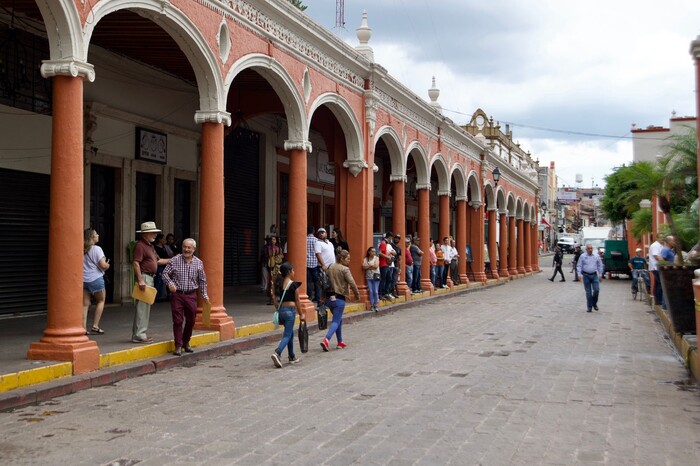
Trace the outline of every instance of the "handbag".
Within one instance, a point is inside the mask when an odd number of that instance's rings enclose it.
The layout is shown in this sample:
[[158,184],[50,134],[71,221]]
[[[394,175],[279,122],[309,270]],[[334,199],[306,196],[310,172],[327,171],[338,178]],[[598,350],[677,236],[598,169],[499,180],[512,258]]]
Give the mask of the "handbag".
[[308,329],[306,321],[301,321],[299,327],[298,332],[298,336],[300,348],[302,353],[308,353],[309,338]]
[[372,279],[375,280],[380,280],[381,278],[380,274],[378,273],[373,273],[372,275]]
[[292,282],[290,280],[285,287],[284,289],[276,310],[274,311],[272,320],[275,327],[275,329],[277,329],[279,325],[279,310],[284,299],[286,292],[288,288]]
[[322,304],[317,310],[318,329],[323,330],[327,329],[328,323],[328,312],[326,306]]

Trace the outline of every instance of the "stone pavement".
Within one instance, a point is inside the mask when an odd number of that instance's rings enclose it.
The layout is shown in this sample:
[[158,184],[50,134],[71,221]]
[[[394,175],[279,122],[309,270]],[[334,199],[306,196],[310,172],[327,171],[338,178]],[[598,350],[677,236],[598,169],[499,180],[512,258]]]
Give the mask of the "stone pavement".
[[415,303],[398,311],[344,325],[345,350],[320,351],[321,334],[312,333],[310,350],[297,365],[274,369],[270,357],[275,345],[269,344],[234,355],[193,363],[193,367],[179,367],[58,398],[48,402],[0,414],[0,456],[4,464],[134,464],[145,465],[168,464],[388,464],[521,465],[540,464],[681,465],[700,464],[700,401],[697,390],[650,307],[631,299],[628,280],[604,280],[599,312],[586,313],[581,283],[549,283],[546,272],[497,287]]

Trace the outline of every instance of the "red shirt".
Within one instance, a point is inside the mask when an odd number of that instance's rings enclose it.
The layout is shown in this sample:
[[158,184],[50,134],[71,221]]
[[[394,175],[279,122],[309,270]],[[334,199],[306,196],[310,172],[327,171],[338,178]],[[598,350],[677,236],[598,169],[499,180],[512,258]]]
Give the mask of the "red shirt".
[[405,253],[405,265],[408,266],[412,266],[413,264],[413,259],[411,254],[410,253],[409,247],[405,247],[404,249]]
[[387,245],[386,241],[382,240],[379,247],[379,253],[380,251],[379,258],[379,266],[382,267],[387,267],[390,265],[385,258],[380,254],[382,254],[387,255]]
[[138,262],[142,273],[155,274],[157,270],[157,262],[159,258],[152,243],[147,241],[143,238],[135,245],[134,252],[134,262]]

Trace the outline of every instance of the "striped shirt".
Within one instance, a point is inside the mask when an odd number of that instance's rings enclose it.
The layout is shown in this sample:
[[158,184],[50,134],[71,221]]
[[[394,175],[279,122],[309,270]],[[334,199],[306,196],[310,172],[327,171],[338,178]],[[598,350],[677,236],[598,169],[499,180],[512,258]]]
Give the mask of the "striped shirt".
[[310,234],[307,237],[307,268],[315,268],[319,265],[318,260],[315,254],[315,250],[316,244],[318,240],[314,235]]
[[172,258],[165,268],[162,273],[162,277],[167,286],[175,285],[177,290],[186,293],[199,289],[203,299],[208,300],[206,275],[204,270],[203,263],[199,258],[193,256],[189,264],[182,255],[178,254]]

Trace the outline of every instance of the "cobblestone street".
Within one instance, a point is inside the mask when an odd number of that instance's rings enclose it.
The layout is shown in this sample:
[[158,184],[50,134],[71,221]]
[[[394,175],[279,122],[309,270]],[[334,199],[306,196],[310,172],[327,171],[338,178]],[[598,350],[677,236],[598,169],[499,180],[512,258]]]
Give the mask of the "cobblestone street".
[[76,465],[253,464],[529,465],[536,464],[683,465],[700,464],[700,397],[651,308],[631,298],[628,280],[604,280],[601,285],[600,312],[586,313],[583,287],[565,271],[567,283],[548,282],[551,271],[545,266],[544,272],[503,286],[416,303],[414,307],[344,326],[347,349],[321,352],[319,333],[311,333],[309,353],[301,354],[301,364],[275,369],[270,358],[274,345],[268,345],[239,354],[92,389],[0,415],[1,428],[0,455],[3,464]]

